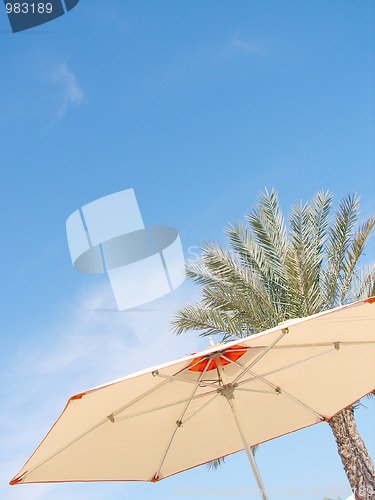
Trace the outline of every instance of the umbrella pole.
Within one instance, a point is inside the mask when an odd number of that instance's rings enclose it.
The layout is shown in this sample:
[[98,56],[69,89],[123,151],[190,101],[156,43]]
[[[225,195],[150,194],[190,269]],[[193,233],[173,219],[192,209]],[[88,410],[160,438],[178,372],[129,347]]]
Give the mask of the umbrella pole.
[[240,434],[243,443],[244,449],[247,455],[249,461],[257,484],[263,500],[268,500],[263,483],[261,478],[256,464],[250,447],[246,438],[245,434],[240,417],[238,413],[234,398],[233,392],[232,394],[227,396],[224,394],[230,406]]
[[[220,393],[225,397],[229,404],[236,422],[238,430],[240,434],[243,443],[244,449],[247,455],[249,461],[257,484],[263,500],[268,500],[260,475],[249,445],[239,413],[235,402],[234,391],[234,387],[227,383],[226,375],[223,368],[220,357],[215,357],[214,360],[221,378],[225,384]],[[210,342],[212,346],[212,340],[210,337]]]

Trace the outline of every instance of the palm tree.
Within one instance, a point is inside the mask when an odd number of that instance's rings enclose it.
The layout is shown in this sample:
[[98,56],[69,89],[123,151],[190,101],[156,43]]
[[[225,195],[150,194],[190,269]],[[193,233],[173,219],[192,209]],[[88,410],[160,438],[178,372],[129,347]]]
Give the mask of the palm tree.
[[[370,217],[367,221],[355,229],[359,216],[359,197],[355,194],[344,197],[332,218],[331,211],[334,197],[328,192],[319,191],[309,203],[292,205],[289,215],[289,226],[285,224],[277,194],[274,189],[258,195],[258,203],[245,217],[246,224],[240,223],[229,225],[225,230],[230,249],[214,243],[203,243],[202,254],[199,260],[189,262],[186,267],[187,276],[202,287],[202,298],[199,303],[188,305],[177,312],[172,322],[172,326],[177,334],[190,330],[200,331],[200,335],[219,335],[226,340],[258,333],[289,319],[306,316],[375,294],[375,266],[358,270],[359,261],[370,233],[375,224],[375,216]],[[355,404],[341,411],[330,420],[329,424],[336,439],[339,454],[352,489],[358,499],[371,498],[375,490],[375,475],[373,465],[363,442],[356,428],[354,416]]]

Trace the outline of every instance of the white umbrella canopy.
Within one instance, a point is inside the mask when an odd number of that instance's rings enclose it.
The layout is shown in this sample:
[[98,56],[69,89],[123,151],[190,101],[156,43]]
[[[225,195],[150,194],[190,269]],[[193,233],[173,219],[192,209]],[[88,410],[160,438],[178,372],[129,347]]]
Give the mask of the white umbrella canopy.
[[72,396],[58,419],[37,449],[10,484],[76,481],[100,481],[131,480],[156,481],[179,472],[244,449],[252,461],[249,447],[311,425],[328,420],[339,411],[375,389],[375,297],[301,319],[292,320],[259,334],[211,347],[204,351],[139,372]]

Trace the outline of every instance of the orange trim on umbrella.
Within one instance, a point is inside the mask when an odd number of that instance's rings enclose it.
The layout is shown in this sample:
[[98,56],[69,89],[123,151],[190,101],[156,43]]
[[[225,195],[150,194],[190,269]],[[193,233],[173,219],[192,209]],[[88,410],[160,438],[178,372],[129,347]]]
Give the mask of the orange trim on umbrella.
[[375,303],[375,296],[371,297],[366,299],[364,299],[364,302],[372,304],[373,303]]
[[[206,372],[217,368],[213,358],[212,360],[209,356],[203,356],[196,358],[187,366],[190,371],[202,372],[206,369]],[[217,355],[216,357],[220,357],[222,366],[226,365],[231,362],[226,359],[222,358],[221,355],[226,355],[224,356],[232,361],[237,361],[242,355],[246,353],[248,348],[244,348],[236,346],[232,346]],[[207,370],[206,367],[208,363]],[[202,360],[199,362],[197,361]],[[191,366],[191,368],[188,367]]]
[[87,392],[80,392],[82,393],[78,393],[70,397],[70,398],[68,402],[74,400],[78,400],[82,399],[83,396],[86,395]]
[[13,479],[8,483],[11,485],[15,485],[19,483],[20,481],[21,483],[22,478],[15,478],[17,479]]

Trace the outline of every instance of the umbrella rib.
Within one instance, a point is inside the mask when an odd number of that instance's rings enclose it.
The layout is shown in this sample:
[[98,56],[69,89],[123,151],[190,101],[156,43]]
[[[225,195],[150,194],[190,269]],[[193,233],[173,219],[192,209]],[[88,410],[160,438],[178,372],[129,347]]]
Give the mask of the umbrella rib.
[[275,389],[276,393],[280,393],[284,395],[308,411],[316,416],[321,420],[324,421],[326,417],[324,417],[308,406],[292,396],[279,387],[263,378],[263,377],[258,375],[253,372],[249,372],[253,375],[257,376],[263,382],[267,385]]
[[[331,346],[333,342],[328,342],[324,343],[304,344],[293,344],[289,345],[287,344],[279,346],[274,346],[275,351],[276,350],[280,349],[295,348],[318,347],[324,347]],[[371,341],[358,341],[356,342],[340,342],[340,345],[345,346],[345,345],[349,346],[356,345],[371,345],[375,344],[375,342]],[[265,348],[265,346],[256,346],[253,348]]]
[[113,422],[121,421],[130,418],[143,415],[154,411],[158,411],[163,409],[181,404],[190,401],[198,399],[214,394],[217,391],[211,391],[206,393],[187,398],[157,407],[149,409],[129,415],[128,415],[114,419],[113,418]]
[[207,402],[203,405],[191,415],[183,422],[182,422],[184,425],[199,413],[206,407],[214,401],[217,397],[221,395],[220,393],[216,394]]
[[243,388],[236,388],[236,391],[240,391],[256,393],[268,394],[272,394],[272,395],[276,394],[274,392],[258,390],[255,390]]
[[97,424],[89,429],[85,432],[74,439],[52,454],[30,469],[24,472],[19,478],[20,479],[24,478],[37,469],[53,458],[66,449],[102,425],[108,421],[108,417],[104,419]]
[[263,353],[259,355],[256,359],[252,361],[248,367],[244,369],[242,373],[239,374],[233,382],[234,383],[236,383],[259,361],[280,341],[289,331],[288,328],[284,328],[283,330],[282,328],[282,334],[272,343],[267,347]]
[[113,420],[115,415],[123,411],[134,404],[141,400],[152,393],[166,384],[171,382],[172,381],[168,379],[163,381],[159,384],[146,391],[129,402],[125,405],[112,412],[107,418],[108,418],[112,421]]
[[235,365],[244,371],[245,371],[246,368],[235,361],[230,359],[231,358],[226,357],[223,353],[223,355],[221,355],[221,359],[222,358],[231,363]]
[[[185,382],[196,385],[198,382],[200,386],[205,386],[214,388],[218,388],[219,386],[215,384],[211,383],[203,382],[199,380],[199,382],[195,381],[197,380],[192,380],[180,378],[175,376],[171,376],[159,373],[160,372],[156,371],[152,373],[156,376],[160,377],[174,381],[178,381]],[[206,369],[206,367],[204,371],[205,373]],[[208,367],[208,362],[207,365]]]
[[204,356],[198,356],[197,361],[194,363],[187,366],[186,366],[174,374],[174,376],[182,373],[187,370],[190,370],[194,367],[206,359],[205,358]]
[[[298,365],[309,361],[328,354],[332,352],[334,352],[332,348],[331,350],[327,351],[324,352],[305,359],[291,364],[278,369],[267,372],[262,375],[257,375],[250,379],[245,380],[238,383],[240,384],[237,385],[240,385],[257,380],[262,376],[266,376],[274,374],[284,370]],[[239,366],[241,365],[236,364]]]
[[[192,400],[190,399],[186,404],[179,418],[176,422],[176,424],[168,443],[165,451],[158,468],[154,476],[154,479],[158,479],[160,472],[172,443],[173,440],[178,428],[182,426],[182,420]],[[207,370],[209,365],[209,361],[208,361],[197,382],[195,382],[195,387],[191,394],[192,399],[193,398]]]

